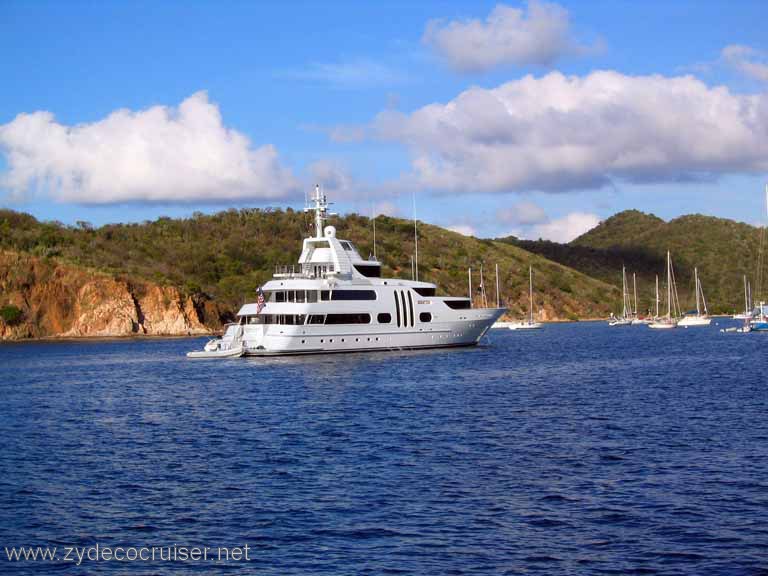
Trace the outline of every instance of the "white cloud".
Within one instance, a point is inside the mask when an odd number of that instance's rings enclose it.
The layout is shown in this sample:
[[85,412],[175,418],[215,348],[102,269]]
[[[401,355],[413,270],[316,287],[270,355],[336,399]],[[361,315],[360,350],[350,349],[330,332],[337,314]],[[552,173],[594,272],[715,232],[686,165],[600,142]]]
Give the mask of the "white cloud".
[[337,199],[354,197],[356,186],[352,177],[345,168],[336,163],[326,160],[319,160],[309,165],[307,171],[312,183],[313,190],[316,183],[322,187],[323,191]]
[[378,203],[373,206],[372,212],[374,216],[383,215],[394,217],[400,216],[400,211],[398,207],[393,202],[383,201]]
[[595,214],[579,212],[572,212],[561,218],[533,226],[526,236],[532,239],[544,239],[562,243],[569,242],[598,225],[600,221],[599,217]]
[[750,47],[742,45],[728,45],[721,52],[721,60],[741,73],[759,81],[768,82],[768,61],[762,53]]
[[477,236],[477,231],[473,226],[464,224],[458,224],[456,225],[448,226],[447,229],[465,236]]
[[501,222],[509,224],[517,224],[526,226],[528,225],[539,224],[547,221],[547,216],[544,210],[536,204],[531,202],[519,202],[506,209],[501,210],[497,215],[497,219]]
[[378,138],[407,144],[412,154],[412,173],[404,179],[412,185],[447,192],[496,192],[532,190],[559,191],[601,187],[620,179],[638,182],[680,181],[731,173],[753,173],[768,170],[768,93],[748,95],[732,94],[726,87],[709,87],[694,77],[630,76],[610,71],[598,71],[583,77],[568,77],[556,72],[539,78],[528,76],[493,89],[471,88],[446,104],[434,103],[408,114],[389,110],[379,113],[372,126]]
[[0,176],[0,187],[19,197],[35,189],[61,201],[99,204],[138,201],[180,202],[244,199],[267,199],[284,197],[296,191],[297,184],[290,172],[279,163],[276,149],[270,145],[254,148],[246,136],[223,125],[218,105],[210,103],[205,92],[199,92],[187,98],[176,108],[156,106],[141,111],[117,110],[102,120],[93,123],[68,126],[58,123],[50,112],[42,111],[19,115],[10,123],[0,126],[0,149],[6,153],[8,171]]
[[476,19],[445,22],[435,20],[428,22],[422,41],[431,46],[452,68],[461,72],[483,72],[501,65],[537,65],[548,66],[564,55],[585,50],[571,38],[569,12],[559,4],[533,0],[527,2],[527,11],[500,4],[495,7],[484,22]]

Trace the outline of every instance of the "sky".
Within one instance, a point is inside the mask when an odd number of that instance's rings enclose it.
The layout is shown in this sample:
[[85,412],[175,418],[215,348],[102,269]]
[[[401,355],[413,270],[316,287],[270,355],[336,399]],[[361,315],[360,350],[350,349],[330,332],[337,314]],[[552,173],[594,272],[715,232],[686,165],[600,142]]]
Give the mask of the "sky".
[[455,2],[46,2],[4,0],[0,8],[0,206],[71,224],[85,220],[97,225],[246,207],[303,207],[305,196],[320,183],[339,213],[390,214],[422,220],[480,237],[514,236],[569,241],[620,210],[637,209],[668,219],[692,212],[756,223],[765,221],[764,190],[768,174],[768,1],[719,1]]

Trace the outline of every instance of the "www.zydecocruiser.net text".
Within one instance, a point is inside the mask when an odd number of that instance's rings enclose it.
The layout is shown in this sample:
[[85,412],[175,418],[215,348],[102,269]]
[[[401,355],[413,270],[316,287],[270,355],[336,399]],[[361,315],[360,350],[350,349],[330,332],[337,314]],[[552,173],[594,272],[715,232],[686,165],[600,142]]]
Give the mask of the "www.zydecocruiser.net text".
[[231,547],[188,546],[173,545],[169,546],[106,546],[98,544],[90,546],[65,546],[5,547],[6,560],[13,562],[35,561],[58,562],[70,562],[78,566],[87,561],[94,562],[213,562],[217,563],[250,561],[250,545]]

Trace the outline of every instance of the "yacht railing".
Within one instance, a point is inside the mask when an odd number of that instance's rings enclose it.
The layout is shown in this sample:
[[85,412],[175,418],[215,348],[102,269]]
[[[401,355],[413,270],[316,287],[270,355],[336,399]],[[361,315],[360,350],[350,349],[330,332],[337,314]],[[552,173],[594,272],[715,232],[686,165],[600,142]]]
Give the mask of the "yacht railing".
[[314,266],[304,266],[300,265],[276,265],[273,276],[276,278],[288,278],[309,279],[326,278],[336,274],[332,265],[326,266],[323,271]]

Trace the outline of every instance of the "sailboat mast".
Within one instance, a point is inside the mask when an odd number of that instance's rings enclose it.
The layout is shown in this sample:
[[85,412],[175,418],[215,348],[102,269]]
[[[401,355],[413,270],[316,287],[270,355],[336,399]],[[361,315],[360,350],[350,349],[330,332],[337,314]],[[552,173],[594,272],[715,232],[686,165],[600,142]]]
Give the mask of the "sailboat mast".
[[672,318],[672,273],[671,271],[672,267],[670,261],[669,250],[667,250],[667,317],[670,321]]
[[418,281],[418,235],[417,228],[416,209],[416,205],[415,190],[412,197],[413,203],[414,236],[415,254],[414,272],[415,280]]
[[749,313],[748,291],[747,290],[747,279],[745,274],[743,277],[744,283],[745,305],[745,315]]
[[655,312],[655,318],[657,318],[658,320],[659,314],[659,284],[658,275],[655,276],[656,284],[656,294],[655,305],[656,303]]
[[637,294],[636,277],[636,273],[633,273],[633,280],[634,302],[634,315],[637,319],[638,313],[638,305]]
[[468,270],[468,294],[470,301],[470,307],[472,307],[473,300],[472,285],[472,276],[471,267],[469,267]]
[[698,274],[696,266],[694,270],[695,278],[695,284],[696,300],[697,316],[701,316],[700,292],[700,287]]
[[496,290],[496,308],[500,308],[500,301],[499,280],[499,271],[498,264],[496,264],[495,267]]
[[529,323],[533,325],[533,303],[532,280],[532,266],[529,266],[529,302],[530,300],[529,309]]
[[622,268],[622,279],[623,301],[623,312],[622,317],[626,319],[628,315],[627,307],[628,293],[626,283],[626,270],[624,266]]

